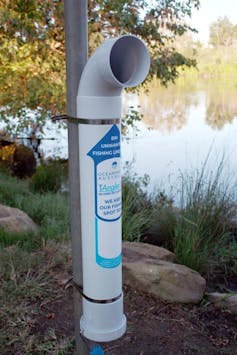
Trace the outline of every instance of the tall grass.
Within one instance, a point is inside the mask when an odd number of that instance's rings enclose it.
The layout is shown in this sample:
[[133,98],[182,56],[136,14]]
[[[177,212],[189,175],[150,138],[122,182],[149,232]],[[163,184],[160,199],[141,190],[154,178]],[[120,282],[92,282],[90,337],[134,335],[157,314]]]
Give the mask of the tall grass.
[[[198,271],[204,276],[209,277],[218,271],[229,273],[237,275],[237,263],[233,260],[237,259],[236,222],[237,207],[233,194],[234,187],[231,183],[223,178],[224,158],[215,171],[209,173],[208,166],[209,155],[199,171],[181,174],[176,190],[180,192],[180,204],[179,208],[174,207],[172,198],[159,190],[150,197],[146,191],[149,180],[146,176],[140,179],[129,167],[123,178],[123,206],[122,229],[123,239],[131,241],[142,241],[166,247],[174,251],[178,262]],[[27,250],[37,249],[51,239],[61,241],[69,238],[69,207],[68,194],[60,192],[32,193],[29,188],[29,180],[22,181],[1,172],[0,177],[0,203],[23,210],[32,218],[39,227],[37,233],[8,233],[0,228],[0,247],[4,247],[17,244],[18,246]]]
[[166,247],[171,247],[174,233],[174,227],[176,219],[176,213],[173,207],[173,199],[167,196],[163,191],[158,189],[155,193],[149,194],[147,193],[147,189],[149,182],[149,177],[146,175],[139,177],[129,169],[126,173],[123,179],[123,208],[122,231],[123,239],[130,241],[139,241],[151,243],[157,245],[162,245]]
[[174,251],[178,262],[186,265],[198,271],[202,274],[208,277],[216,270],[222,267],[221,262],[221,256],[224,250],[229,247],[233,239],[231,233],[233,221],[236,211],[236,205],[234,201],[232,186],[225,182],[223,176],[224,161],[222,160],[215,172],[208,172],[207,167],[208,157],[201,170],[187,175],[181,173],[181,198],[179,218],[177,220],[174,232]]
[[148,182],[146,176],[139,179],[135,174],[133,175],[128,172],[123,179],[122,196],[123,202],[122,229],[123,240],[132,241],[140,241],[145,229],[149,223],[150,217],[150,211],[151,207],[148,195],[144,192],[144,188]]

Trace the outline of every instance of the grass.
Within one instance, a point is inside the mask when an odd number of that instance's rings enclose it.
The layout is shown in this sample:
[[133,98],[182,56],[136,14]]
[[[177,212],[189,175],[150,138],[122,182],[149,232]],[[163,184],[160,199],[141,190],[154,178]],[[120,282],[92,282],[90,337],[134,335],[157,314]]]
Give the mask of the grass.
[[[1,203],[24,210],[39,226],[37,233],[7,233],[0,229],[0,325],[1,329],[0,342],[0,354],[67,354],[72,353],[73,339],[71,334],[60,334],[55,326],[51,327],[45,327],[39,331],[42,317],[42,305],[57,299],[62,299],[62,291],[58,283],[58,277],[66,279],[71,275],[71,263],[68,238],[69,234],[69,226],[68,197],[67,193],[57,192],[33,193],[29,187],[29,181],[16,179],[10,176],[5,172],[0,172],[0,199]],[[123,236],[125,240],[136,241],[146,241],[167,247],[174,251],[178,262],[186,265],[198,271],[204,276],[210,279],[221,273],[222,277],[237,276],[237,248],[236,233],[237,227],[233,221],[236,214],[236,203],[232,191],[233,185],[227,182],[223,183],[223,161],[218,167],[216,172],[207,173],[207,160],[200,171],[182,174],[180,178],[180,185],[176,187],[181,193],[181,200],[179,208],[173,207],[173,199],[160,190],[151,196],[146,193],[146,188],[150,180],[146,177],[140,178],[128,171],[123,180]]]
[[67,278],[71,272],[70,249],[68,243],[58,243],[54,241],[48,241],[44,247],[37,251],[33,251],[29,252],[21,249],[18,245],[11,246],[0,250],[0,296],[1,300],[0,311],[0,324],[1,328],[0,343],[0,354],[67,354],[72,353],[73,337],[69,334],[60,334],[55,326],[51,327],[41,323],[44,316],[43,305],[56,300],[62,297],[64,291],[59,286],[57,279],[58,275]]
[[29,188],[29,181],[25,180],[20,180],[5,173],[0,173],[0,202],[5,205],[18,208],[26,212],[39,227],[37,233],[22,233],[18,234],[14,233],[7,233],[1,230],[0,231],[0,244],[2,247],[17,243],[22,247],[25,247],[29,249],[38,247],[43,244],[45,240],[52,239],[59,240],[64,240],[69,238],[69,205],[68,196],[66,193],[56,192],[58,193],[48,192],[43,194],[37,193],[32,193]]
[[67,172],[67,164],[61,160],[56,160],[54,161],[50,160],[45,163],[40,165],[36,170],[34,174],[30,180],[29,186],[31,191],[41,193],[51,192],[55,193],[60,190],[63,181],[65,180]]
[[[189,175],[181,174],[181,198],[179,218],[177,220],[174,231],[174,251],[177,261],[190,267],[198,271],[203,275],[208,278],[220,269],[224,270],[226,262],[222,256],[224,254],[231,259],[236,257],[236,242],[232,232],[234,228],[233,223],[236,211],[236,205],[233,194],[234,188],[226,181],[224,184],[223,173],[224,164],[222,160],[215,172],[208,172],[207,167],[208,157],[201,170]],[[235,273],[235,268],[228,271]]]
[[[49,302],[53,304],[62,298],[65,292],[59,282],[60,278],[67,279],[72,275],[69,240],[69,207],[68,194],[60,192],[49,192],[41,193],[32,191],[29,186],[29,180],[20,180],[13,177],[5,170],[0,170],[0,203],[13,207],[20,208],[30,216],[38,226],[38,232],[18,233],[9,233],[0,228],[0,297],[1,301],[0,308],[0,354],[68,354],[73,353],[73,338],[72,331],[60,332],[57,323],[51,326],[41,320],[46,317],[43,306]],[[60,312],[54,315],[60,318]],[[63,323],[60,319],[59,324]]]
[[[177,190],[181,191],[180,209],[174,208],[172,197],[168,197],[165,193],[158,190],[155,195],[150,196],[145,192],[149,180],[145,175],[142,179],[132,173],[129,167],[125,173],[123,180],[123,216],[122,231],[124,240],[135,241],[145,241],[166,247],[174,251],[177,261],[198,271],[207,278],[218,269],[227,270],[226,263],[236,276],[236,263],[232,262],[236,255],[236,241],[233,235],[237,232],[233,222],[236,211],[236,206],[232,191],[232,186],[227,181],[223,183],[223,175],[224,161],[221,162],[215,172],[208,173],[208,156],[201,170],[181,175]],[[0,172],[0,199],[1,203],[23,210],[32,218],[39,227],[37,233],[7,233],[0,229],[0,247],[16,245],[28,251],[37,249],[44,245],[47,240],[63,241],[69,239],[69,202],[67,193],[58,192],[32,193],[29,187],[29,181],[16,179],[5,172]]]
[[146,227],[149,223],[150,215],[150,203],[149,198],[143,189],[148,182],[146,177],[139,179],[136,175],[132,175],[128,173],[126,173],[123,179],[123,187],[122,191],[123,203],[122,229],[123,240],[132,241],[140,241]]
[[183,264],[197,271],[207,279],[213,278],[217,275],[225,279],[237,276],[237,242],[236,238],[237,224],[235,219],[237,209],[235,191],[235,182],[228,181],[224,176],[224,157],[214,171],[209,171],[208,166],[210,154],[209,154],[201,169],[181,174],[173,193],[180,196],[179,208],[174,206],[172,197],[159,190],[150,197],[145,191],[147,181],[129,173],[125,175],[123,187],[123,239],[131,241],[143,241],[165,247],[173,251],[178,263]]

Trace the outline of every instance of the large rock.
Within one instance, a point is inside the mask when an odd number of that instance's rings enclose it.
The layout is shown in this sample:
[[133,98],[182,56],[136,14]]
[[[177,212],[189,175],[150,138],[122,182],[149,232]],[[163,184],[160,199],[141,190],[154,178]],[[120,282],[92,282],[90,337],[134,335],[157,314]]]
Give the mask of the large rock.
[[35,232],[37,230],[37,226],[28,215],[24,212],[16,208],[13,208],[2,205],[0,205],[0,227],[9,232],[24,232],[31,231]]
[[215,307],[219,309],[227,309],[232,313],[236,315],[237,315],[237,294],[225,293],[214,292],[212,293],[206,293],[207,299],[214,304]]
[[142,259],[143,260],[151,261],[154,260],[162,260],[174,262],[175,260],[175,256],[173,253],[166,249],[162,247],[155,246],[147,243],[133,242],[123,242],[123,260],[125,263],[130,262],[138,261]]
[[[134,249],[133,246],[133,242],[129,245],[124,244],[123,251],[125,255],[123,266],[123,275],[124,283],[148,292],[157,297],[170,302],[189,303],[199,303],[203,298],[206,286],[206,280],[198,273],[185,266],[159,259],[160,248],[153,245],[142,245],[141,248],[134,244]],[[165,253],[162,249],[161,258]],[[173,259],[173,257],[169,256],[167,257]],[[169,255],[168,250],[166,255]],[[138,247],[139,251],[136,250]]]

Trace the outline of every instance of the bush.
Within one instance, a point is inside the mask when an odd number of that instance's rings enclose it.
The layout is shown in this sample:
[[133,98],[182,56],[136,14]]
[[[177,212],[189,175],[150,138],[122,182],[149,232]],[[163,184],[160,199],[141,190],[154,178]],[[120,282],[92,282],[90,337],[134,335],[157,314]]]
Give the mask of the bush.
[[32,176],[35,170],[36,165],[36,161],[33,150],[23,145],[18,145],[13,143],[5,146],[0,147],[0,160],[3,166],[11,172],[15,176],[22,179],[28,177]]
[[23,198],[25,199],[30,198],[31,193],[29,192],[27,182],[26,180],[18,180],[17,178],[10,175],[5,171],[2,170],[0,173],[0,203],[3,204],[7,205],[11,207],[16,207],[18,198]]
[[51,163],[47,165],[41,165],[37,168],[35,173],[32,177],[30,183],[30,189],[34,192],[44,193],[49,192],[58,192],[61,187],[61,186],[63,179],[63,169],[59,163]]
[[174,230],[176,222],[177,213],[177,209],[173,207],[173,202],[172,198],[168,197],[164,192],[158,192],[156,196],[152,200],[152,206],[151,210],[149,223],[148,225],[147,234],[142,241],[148,242],[148,243],[165,247],[172,250],[173,244],[174,234]]
[[11,170],[13,175],[19,178],[23,178],[32,176],[35,170],[36,164],[36,160],[34,156],[34,152],[29,148],[23,145],[17,145],[15,149],[10,167]]
[[142,177],[139,177],[135,174],[131,174],[131,169],[128,169],[123,179],[123,218],[122,222],[123,238],[124,240],[133,241],[140,241],[172,248],[174,233],[174,228],[176,220],[176,211],[173,207],[173,200],[167,196],[164,192],[157,192],[154,197],[154,193],[151,197],[146,191],[149,183],[149,177],[146,175]]

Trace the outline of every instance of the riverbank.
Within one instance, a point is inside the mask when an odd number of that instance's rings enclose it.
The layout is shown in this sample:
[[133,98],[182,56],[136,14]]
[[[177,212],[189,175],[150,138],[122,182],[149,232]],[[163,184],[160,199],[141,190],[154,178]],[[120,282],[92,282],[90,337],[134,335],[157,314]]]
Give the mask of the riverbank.
[[[42,186],[50,186],[45,179],[39,185],[31,183],[35,179],[20,180],[9,175],[5,172],[0,172],[0,203],[25,210],[38,226],[37,232],[23,233],[8,233],[1,228],[0,235],[0,296],[2,301],[0,309],[0,354],[44,353],[71,354],[74,348],[72,310],[72,290],[64,288],[72,273],[70,247],[68,197],[67,192],[42,190]],[[175,252],[177,261],[199,271],[207,280],[208,290],[235,291],[237,276],[236,206],[233,202],[233,192],[230,186],[224,186],[221,182],[221,166],[215,175],[206,175],[204,167],[196,176],[183,176],[182,184],[183,202],[179,209],[173,206],[172,196],[168,196],[161,190],[151,197],[144,189],[149,183],[149,179],[127,174],[123,180],[123,236],[125,240],[144,241],[167,247]],[[174,352],[199,350],[201,342],[204,348],[213,352],[224,351],[231,353],[236,347],[237,332],[235,320],[227,311],[216,311],[205,299],[200,305],[194,306],[175,305],[156,300],[145,292],[125,286],[125,308],[128,319],[128,331],[121,341],[105,345],[106,354],[119,354],[123,350],[123,354],[131,354],[137,351],[147,354],[160,348]],[[52,175],[47,175],[50,179],[52,188]]]
[[[174,252],[178,262],[198,271],[201,275],[210,280],[221,280],[222,287],[226,281],[226,288],[233,278],[237,276],[237,211],[235,185],[235,180],[226,180],[223,174],[224,168],[224,161],[211,173],[208,169],[208,156],[201,170],[195,170],[191,173],[181,173],[176,185],[169,194],[164,188],[158,186],[152,194],[149,193],[149,176],[138,177],[129,165],[124,173],[122,194],[123,202],[122,234],[125,241],[140,241],[165,247]],[[64,163],[50,161],[46,164],[39,166],[32,177],[21,181],[5,172],[0,172],[0,203],[11,207],[15,207],[26,212],[38,226],[37,233],[24,233],[20,235],[0,230],[0,244],[2,248],[15,245],[26,250],[34,250],[41,247],[50,240],[59,241],[69,240],[69,199],[68,192],[61,188],[65,183],[67,167]]]

